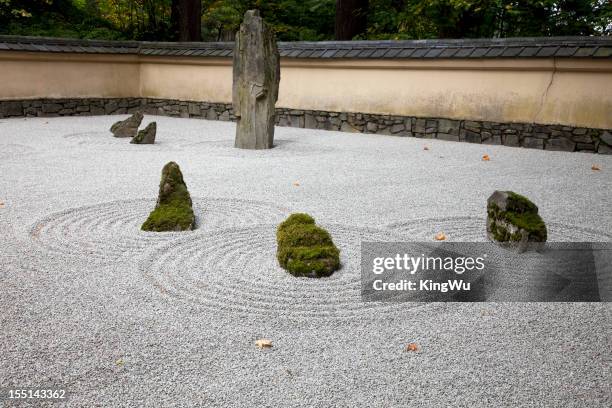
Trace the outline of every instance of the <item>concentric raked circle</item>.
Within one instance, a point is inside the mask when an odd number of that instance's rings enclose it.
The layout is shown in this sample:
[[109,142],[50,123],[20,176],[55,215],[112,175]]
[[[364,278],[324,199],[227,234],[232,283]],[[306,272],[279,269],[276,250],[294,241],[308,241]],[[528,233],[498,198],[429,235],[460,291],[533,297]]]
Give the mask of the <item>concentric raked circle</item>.
[[[486,218],[465,216],[461,217],[448,217],[419,219],[387,225],[389,229],[399,232],[416,242],[424,242],[433,241],[436,234],[443,231],[447,241],[462,242],[487,242],[486,229]],[[548,241],[553,242],[607,242],[612,241],[612,235],[592,229],[553,222],[547,222],[548,236]]]
[[169,232],[160,233],[140,231],[140,227],[156,204],[154,200],[132,200],[116,201],[71,209],[52,214],[34,224],[29,231],[32,240],[38,245],[49,252],[69,256],[84,257],[92,261],[109,262],[141,255],[144,250],[158,243],[175,239],[180,236],[197,234],[222,228],[240,227],[281,222],[289,214],[288,210],[265,203],[245,200],[200,198],[194,200],[194,210],[196,214],[197,230],[179,233]]
[[65,139],[78,145],[88,145],[103,146],[108,145],[109,147],[114,146],[120,146],[130,142],[130,138],[120,138],[114,137],[109,131],[92,131],[90,132],[83,132],[67,134],[63,136]]
[[342,268],[328,278],[317,278],[294,277],[279,266],[276,257],[276,225],[242,229],[234,229],[183,238],[153,248],[140,264],[141,271],[161,294],[220,312],[302,319],[335,319],[376,316],[383,312],[422,306],[422,303],[364,302],[361,297],[361,284],[360,253],[362,241],[389,241],[402,239],[388,231],[343,226],[326,226],[341,252]]
[[77,146],[82,147],[92,146],[98,149],[117,151],[134,151],[138,149],[149,151],[155,151],[163,149],[165,151],[169,150],[181,149],[178,145],[174,144],[170,141],[156,139],[155,144],[139,145],[130,143],[131,138],[121,138],[115,137],[108,131],[99,131],[95,132],[86,132],[66,134],[62,137]]
[[0,146],[0,160],[7,160],[18,157],[22,156],[22,155],[31,153],[36,151],[36,149],[30,146],[25,145],[21,144],[4,144]]

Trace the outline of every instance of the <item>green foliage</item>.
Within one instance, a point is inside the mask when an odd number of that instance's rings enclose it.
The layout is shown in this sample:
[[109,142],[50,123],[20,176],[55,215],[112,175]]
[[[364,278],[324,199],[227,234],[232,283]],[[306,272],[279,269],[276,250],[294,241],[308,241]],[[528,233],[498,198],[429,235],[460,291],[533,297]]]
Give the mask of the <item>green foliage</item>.
[[113,24],[88,9],[82,4],[68,0],[0,0],[0,34],[82,38],[89,38],[113,40],[128,38],[126,34],[115,28]]
[[193,229],[195,222],[195,216],[192,209],[192,203],[191,198],[179,167],[176,163],[170,162],[163,167],[156,208],[151,213],[140,229],[147,231],[181,231]]
[[368,32],[364,38],[375,39],[466,38],[513,37],[540,36],[579,35],[608,35],[612,27],[612,3],[606,0],[413,0],[371,0]]
[[339,251],[333,242],[328,232],[315,225],[314,219],[308,214],[292,214],[289,218],[279,225],[277,232],[277,258],[280,265],[290,273],[296,276],[322,277],[331,275],[336,270],[340,268]]
[[[612,3],[608,0],[369,0],[367,32],[355,39],[403,39],[501,37],[574,35],[612,35]],[[125,39],[167,41],[174,39],[170,24],[172,0],[0,0],[0,34],[37,35],[99,39]],[[335,0],[202,0],[202,32],[204,41],[232,41],[246,9],[257,8],[281,41],[307,41],[330,40],[334,38]]]

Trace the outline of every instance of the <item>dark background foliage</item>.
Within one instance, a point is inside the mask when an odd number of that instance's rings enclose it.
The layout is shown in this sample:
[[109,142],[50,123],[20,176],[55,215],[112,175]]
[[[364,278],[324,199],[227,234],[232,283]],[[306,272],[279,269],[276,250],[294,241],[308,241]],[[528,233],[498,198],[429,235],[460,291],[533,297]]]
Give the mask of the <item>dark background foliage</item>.
[[278,39],[286,41],[317,40],[460,38],[577,35],[612,35],[612,1],[606,0],[352,0],[0,0],[0,34],[66,37],[93,39],[127,39],[165,41],[232,41],[245,11],[251,8],[258,8],[268,23],[275,29]]

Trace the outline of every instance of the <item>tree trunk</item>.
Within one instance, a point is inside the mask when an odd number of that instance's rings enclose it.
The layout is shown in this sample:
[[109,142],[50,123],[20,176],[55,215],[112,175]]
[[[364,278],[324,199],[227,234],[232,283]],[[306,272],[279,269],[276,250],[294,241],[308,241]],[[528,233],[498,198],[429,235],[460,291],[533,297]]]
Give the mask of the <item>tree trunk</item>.
[[176,39],[179,41],[201,41],[201,0],[172,0],[171,9],[171,27]]
[[336,0],[335,27],[335,40],[351,40],[357,35],[365,33],[367,28],[367,22],[368,0]]

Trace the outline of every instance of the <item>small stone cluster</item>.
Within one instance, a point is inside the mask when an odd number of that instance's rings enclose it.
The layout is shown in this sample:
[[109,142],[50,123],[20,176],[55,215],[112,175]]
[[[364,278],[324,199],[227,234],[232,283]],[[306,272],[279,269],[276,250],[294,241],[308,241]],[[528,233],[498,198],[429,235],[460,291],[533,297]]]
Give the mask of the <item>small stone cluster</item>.
[[155,232],[192,230],[195,226],[195,216],[192,207],[192,201],[179,166],[174,162],[169,162],[164,166],[160,183],[157,203],[155,208],[141,227],[142,231],[155,231]]
[[[602,129],[584,128],[556,125],[548,125],[443,119],[357,113],[299,110],[283,108],[276,108],[276,125],[284,126],[352,132],[386,134],[393,135],[488,144],[499,144],[509,146],[549,150],[574,151],[608,154],[612,154],[612,129]],[[80,115],[123,114],[141,111],[146,114],[188,118],[199,118],[211,120],[235,121],[232,104],[143,98],[90,99],[49,99],[0,102],[0,117],[37,116],[48,117],[57,116]]]
[[526,197],[511,191],[496,191],[487,199],[487,235],[491,241],[512,245],[518,245],[519,249],[524,250],[528,244],[546,242],[547,238],[547,229],[545,224],[538,212],[538,207]]
[[143,119],[143,114],[139,111],[133,114],[125,120],[119,121],[113,124],[110,129],[114,137],[123,138],[132,137],[131,144],[154,144],[156,135],[156,122],[149,123],[144,130],[138,131],[138,129]]
[[330,235],[327,231],[316,225],[314,219],[307,214],[297,213],[289,216],[277,229],[277,258],[281,267],[295,276],[318,277],[327,277],[340,268],[339,250],[334,244]]

